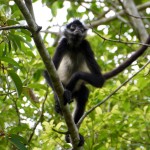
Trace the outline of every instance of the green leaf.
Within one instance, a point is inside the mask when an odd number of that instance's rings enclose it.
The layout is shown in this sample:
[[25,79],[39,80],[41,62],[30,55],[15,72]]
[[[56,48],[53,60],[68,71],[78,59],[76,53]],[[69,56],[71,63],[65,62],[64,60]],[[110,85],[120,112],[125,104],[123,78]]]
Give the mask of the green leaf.
[[10,32],[9,37],[13,42],[15,51],[16,49],[17,51],[17,48],[21,49],[21,39],[23,39],[19,36],[11,33]]
[[27,144],[26,140],[22,137],[14,134],[11,134],[8,138],[10,142],[16,146],[19,150],[27,150],[27,147],[26,149],[25,144]]
[[5,47],[5,43],[4,42],[0,44],[0,57],[4,55],[2,54],[5,52],[3,52]]
[[0,60],[8,63],[14,65],[12,66],[16,66],[16,67],[20,68],[20,67],[19,63],[18,63],[11,58],[9,57],[0,57]]
[[35,81],[38,81],[42,75],[43,71],[43,69],[38,69],[34,74],[33,76]]
[[18,24],[18,22],[14,20],[10,19],[8,21],[7,19],[7,24],[10,25],[14,25]]
[[[54,16],[58,15],[57,14],[58,4],[59,2],[54,1],[53,6],[52,8],[51,6],[51,11]],[[46,6],[50,7],[51,5],[49,4],[53,2],[51,2],[46,4],[48,5]]]
[[15,85],[17,92],[18,96],[20,96],[22,92],[22,82],[18,75],[12,70],[8,70],[8,73],[11,78],[13,81]]
[[12,42],[12,45],[15,51],[16,51],[18,47],[15,41],[16,40],[14,40],[10,38]]
[[9,52],[11,52],[11,41],[9,41],[8,44]]
[[28,87],[34,89],[38,89],[36,90],[42,89],[46,90],[46,89],[45,85],[36,83],[32,83],[34,84],[29,84]]

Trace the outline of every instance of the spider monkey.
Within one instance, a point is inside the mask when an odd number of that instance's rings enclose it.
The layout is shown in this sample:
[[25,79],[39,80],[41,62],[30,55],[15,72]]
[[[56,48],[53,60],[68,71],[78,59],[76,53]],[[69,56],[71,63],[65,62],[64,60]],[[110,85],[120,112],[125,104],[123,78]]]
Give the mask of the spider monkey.
[[[89,94],[89,91],[85,84],[89,84],[95,87],[102,87],[105,81],[100,70],[100,68],[96,61],[94,57],[94,54],[89,43],[85,38],[86,37],[87,29],[79,20],[74,20],[74,21],[66,25],[66,27],[64,31],[64,36],[59,43],[57,47],[54,55],[52,59],[57,71],[59,77],[65,89],[71,92],[71,96],[76,102],[76,106],[74,112],[74,116],[73,114],[75,124],[77,124],[80,119],[84,113]],[[47,71],[44,71],[44,76],[48,84],[53,88],[51,79]],[[55,96],[55,108],[56,112],[61,113],[61,111],[57,97],[56,93]],[[84,139],[80,139],[83,140],[82,145],[84,143]],[[80,136],[80,138],[84,138],[81,135]],[[70,141],[66,139],[67,143],[68,142]],[[68,102],[64,102],[65,104]]]

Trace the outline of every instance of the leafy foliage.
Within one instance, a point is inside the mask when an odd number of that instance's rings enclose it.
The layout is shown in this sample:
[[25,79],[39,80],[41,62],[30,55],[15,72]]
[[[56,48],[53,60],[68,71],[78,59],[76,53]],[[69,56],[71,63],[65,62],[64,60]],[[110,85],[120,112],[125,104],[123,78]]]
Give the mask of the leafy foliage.
[[[43,63],[33,43],[30,32],[24,29],[14,29],[10,30],[1,30],[0,33],[0,149],[17,149],[24,150],[29,149],[36,150],[61,149],[59,148],[66,149],[72,146],[64,142],[64,136],[54,131],[54,129],[60,132],[66,132],[67,129],[63,119],[54,112],[53,95],[52,91],[48,89],[42,76],[42,72],[44,68]],[[85,150],[106,150],[111,149],[146,150],[150,149],[150,85],[150,66],[148,66],[128,83],[123,87],[105,103],[95,109],[81,124],[80,131],[85,137]],[[129,54],[139,48],[139,45],[123,44],[121,43],[104,40],[95,34],[90,34],[87,39],[89,40],[93,49],[97,60],[103,72],[110,71],[127,58],[128,58]],[[111,9],[112,5],[107,1],[101,2],[103,1],[77,1],[73,2],[56,0],[50,1],[46,0],[42,0],[43,4],[46,4],[54,17],[49,19],[52,23],[58,15],[58,10],[65,8],[67,3],[70,6],[67,10],[66,20],[73,18],[82,18],[86,23],[97,19],[101,19],[101,15],[107,8]],[[143,66],[148,58],[149,52],[148,51],[140,58],[123,72],[114,78],[107,81],[102,89],[97,89],[89,86],[91,93],[88,103],[87,110],[101,101],[134,73],[142,66]],[[135,32],[129,24],[121,23],[119,19],[115,19],[110,22],[107,22],[96,27],[93,30],[106,38],[118,40],[120,38],[124,41],[135,41],[139,42]],[[0,26],[3,27],[7,26],[18,25],[25,22],[17,6],[9,0],[0,0]],[[54,48],[49,44],[48,35],[44,34],[44,41],[51,56],[52,56]],[[120,3],[113,1],[117,7],[116,11],[120,11]],[[144,24],[149,27],[149,18],[143,20]],[[146,2],[145,0],[141,0],[136,4],[142,4]],[[149,17],[145,10],[142,12],[145,17]],[[54,40],[53,34],[49,39]],[[127,16],[123,17],[127,20]],[[64,24],[66,21],[64,18]]]

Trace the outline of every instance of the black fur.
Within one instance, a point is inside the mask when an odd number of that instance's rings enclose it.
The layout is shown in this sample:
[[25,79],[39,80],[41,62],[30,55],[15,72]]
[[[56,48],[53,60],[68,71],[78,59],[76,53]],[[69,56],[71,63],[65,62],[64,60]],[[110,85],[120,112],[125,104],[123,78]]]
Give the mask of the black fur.
[[[83,24],[78,20],[76,20],[71,23],[67,25],[66,24],[66,28],[64,32],[64,36],[61,40],[56,50],[53,58],[53,62],[55,66],[61,81],[64,86],[64,88],[70,91],[72,95],[72,98],[75,98],[76,102],[76,106],[74,114],[74,120],[76,124],[77,124],[79,120],[82,116],[85,110],[86,103],[88,99],[89,93],[89,91],[85,84],[88,83],[95,87],[102,87],[104,83],[104,79],[102,75],[99,67],[94,57],[93,51],[92,50],[88,41],[84,39],[86,35],[86,30],[87,30]],[[45,72],[44,75],[49,85],[53,88],[51,80],[47,72]],[[57,112],[59,112],[58,109],[59,105],[58,100],[55,96]]]

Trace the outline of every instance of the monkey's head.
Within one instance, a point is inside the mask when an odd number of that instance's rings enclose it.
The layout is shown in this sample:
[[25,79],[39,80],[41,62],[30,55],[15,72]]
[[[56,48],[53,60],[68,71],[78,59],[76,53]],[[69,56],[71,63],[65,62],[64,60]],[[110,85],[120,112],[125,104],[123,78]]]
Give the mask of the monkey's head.
[[74,21],[66,25],[66,27],[64,31],[64,35],[67,39],[70,45],[71,44],[78,44],[76,45],[80,44],[81,41],[86,37],[87,29],[79,20],[74,20]]

